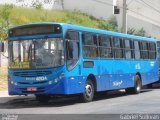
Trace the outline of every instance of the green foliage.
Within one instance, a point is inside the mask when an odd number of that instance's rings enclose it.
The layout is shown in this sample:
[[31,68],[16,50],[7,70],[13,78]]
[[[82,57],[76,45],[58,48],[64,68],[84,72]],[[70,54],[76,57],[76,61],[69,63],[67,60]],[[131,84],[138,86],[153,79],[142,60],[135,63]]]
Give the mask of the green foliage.
[[127,33],[128,34],[135,34],[135,29],[133,28],[128,28]]
[[12,8],[13,10],[13,5],[7,4],[5,4],[0,11],[1,18],[5,20],[8,20],[11,13]]
[[139,36],[146,36],[146,31],[142,28],[138,30],[137,30],[134,28],[129,28],[127,32],[129,34],[131,34]]
[[145,36],[146,35],[146,31],[142,28],[138,30],[137,30],[135,34],[136,35],[141,36]]
[[[61,22],[75,24],[88,27],[96,28],[114,31],[117,31],[117,22],[114,16],[113,18],[111,17],[109,21],[109,22],[103,20],[99,20],[93,17],[81,12],[76,10],[72,11],[66,11],[50,10],[46,10],[41,7],[39,2],[37,3],[35,3],[33,2],[35,7],[30,8],[18,7],[11,5],[0,5],[0,12],[1,16],[0,21],[0,25],[4,24],[3,25],[3,31],[1,27],[0,30],[0,34],[4,34],[0,36],[0,38],[5,38],[6,36],[6,31],[7,31],[9,27],[11,27],[24,24],[39,22]],[[6,21],[8,22],[3,22]]]
[[14,6],[13,5],[5,4],[5,5],[1,7],[0,12],[0,17],[1,15],[0,20],[0,40],[2,40],[7,37],[7,31],[10,26],[10,22],[9,18],[10,20],[10,15],[12,10]]
[[108,22],[110,26],[112,31],[118,31],[118,25],[116,17],[114,15],[110,17],[108,21]]
[[42,10],[43,8],[43,6],[41,2],[37,1],[33,1],[32,6],[34,8],[38,10]]

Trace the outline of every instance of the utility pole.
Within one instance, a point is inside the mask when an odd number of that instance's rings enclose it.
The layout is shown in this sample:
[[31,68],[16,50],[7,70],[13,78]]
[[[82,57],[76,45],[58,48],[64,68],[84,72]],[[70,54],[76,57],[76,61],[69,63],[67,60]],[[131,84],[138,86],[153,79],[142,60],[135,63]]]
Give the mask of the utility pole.
[[123,0],[123,10],[122,23],[122,31],[123,33],[127,33],[127,7],[126,0]]
[[64,0],[61,0],[62,11],[63,9],[64,11]]

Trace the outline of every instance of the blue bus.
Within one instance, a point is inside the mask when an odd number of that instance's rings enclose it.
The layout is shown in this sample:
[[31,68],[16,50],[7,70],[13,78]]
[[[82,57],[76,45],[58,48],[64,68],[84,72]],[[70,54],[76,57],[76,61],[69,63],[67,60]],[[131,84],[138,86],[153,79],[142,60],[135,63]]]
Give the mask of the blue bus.
[[[157,48],[158,54],[158,58],[159,64],[160,62],[160,40],[158,40],[157,43]],[[158,84],[160,80],[160,64],[159,65],[159,79]]]
[[96,29],[63,23],[36,23],[34,24],[30,24],[19,26],[9,29],[8,34],[9,69],[8,76],[9,95],[23,95],[34,94],[39,102],[47,102],[54,95],[71,95],[78,94],[84,102],[88,102],[92,101],[96,92],[121,89],[125,89],[127,93],[132,93],[139,94],[142,86],[152,83],[158,80],[158,64],[157,45],[155,39],[130,35],[114,32],[104,30]]
[[[147,88],[153,88],[154,86],[154,84],[159,84],[160,82],[160,64],[158,65],[159,69],[159,73],[158,71],[159,76],[159,80],[153,83],[147,85]],[[160,40],[157,40],[157,47],[158,59],[159,64],[160,62]]]

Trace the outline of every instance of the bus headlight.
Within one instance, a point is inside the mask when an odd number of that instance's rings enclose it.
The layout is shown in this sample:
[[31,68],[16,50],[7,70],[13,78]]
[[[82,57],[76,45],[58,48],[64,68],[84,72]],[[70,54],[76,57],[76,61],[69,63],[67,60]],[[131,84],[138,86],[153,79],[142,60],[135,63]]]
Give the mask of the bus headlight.
[[11,80],[11,84],[14,84],[13,80],[12,82]]
[[64,73],[61,73],[58,77],[53,80],[49,81],[48,84],[51,84],[58,83],[60,80],[61,79],[64,77]]
[[64,77],[64,73],[61,73],[59,77],[59,79],[62,79]]
[[48,82],[48,84],[51,84],[49,85],[56,83],[60,80],[59,78],[55,78],[55,79]]
[[48,84],[52,84],[53,82],[54,81],[49,81]]
[[13,81],[11,81],[12,86],[13,85],[17,85],[17,82]]
[[59,78],[55,78],[54,81],[54,83],[57,83],[60,79]]

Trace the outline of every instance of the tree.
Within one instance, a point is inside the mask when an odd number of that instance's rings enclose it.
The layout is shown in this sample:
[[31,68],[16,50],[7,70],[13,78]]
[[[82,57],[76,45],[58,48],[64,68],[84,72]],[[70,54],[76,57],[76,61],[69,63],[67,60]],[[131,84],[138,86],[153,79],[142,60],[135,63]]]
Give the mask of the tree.
[[110,17],[108,21],[108,23],[113,31],[118,31],[118,25],[116,17],[114,15]]
[[129,28],[127,32],[129,34],[131,34],[139,36],[146,36],[146,31],[142,28],[138,30],[137,30],[134,28]]
[[43,9],[43,7],[42,3],[38,0],[34,1],[34,0],[32,2],[32,7],[36,9],[41,10]]
[[14,6],[11,4],[5,4],[0,12],[0,17],[1,15],[0,22],[1,20],[0,29],[0,38],[3,39],[7,37],[7,30],[9,29],[10,25],[10,21],[9,16],[10,18],[11,10],[12,10]]
[[135,32],[135,28],[128,28],[127,33],[128,34],[134,34]]
[[135,35],[142,36],[146,36],[146,31],[142,28],[138,30],[135,32]]

